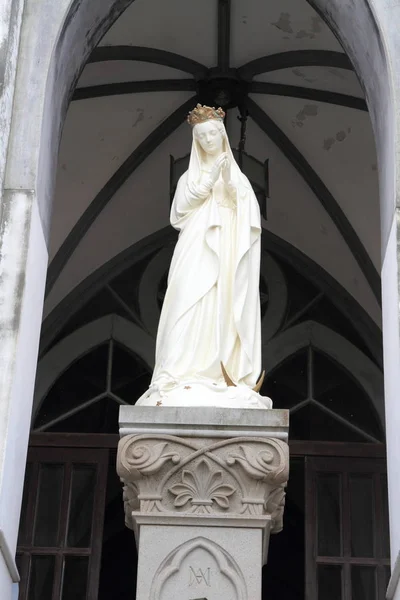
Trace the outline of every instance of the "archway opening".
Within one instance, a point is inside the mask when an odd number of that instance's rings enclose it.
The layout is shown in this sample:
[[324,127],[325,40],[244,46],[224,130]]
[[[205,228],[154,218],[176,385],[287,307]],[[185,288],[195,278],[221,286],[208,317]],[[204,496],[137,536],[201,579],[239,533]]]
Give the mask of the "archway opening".
[[[237,116],[246,116],[246,156],[257,185],[260,172],[270,175],[258,191],[267,204],[265,246],[264,268],[267,274],[260,284],[265,324],[264,349],[268,361],[280,352],[279,335],[287,348],[266,383],[284,407],[293,408],[293,417],[300,441],[338,441],[364,445],[359,458],[373,451],[365,442],[379,445],[384,439],[380,318],[380,266],[378,168],[380,172],[381,198],[390,199],[394,153],[389,164],[381,158],[390,146],[385,118],[390,118],[390,105],[381,111],[363,56],[363,40],[357,39],[339,5],[328,12],[322,1],[313,4],[335,30],[347,51],[347,56],[317,13],[304,3],[284,9],[275,2],[268,17],[260,17],[261,2],[244,8],[240,2],[216,2],[212,9],[202,7],[198,17],[179,9],[180,18],[188,22],[175,37],[168,34],[171,25],[159,2],[154,9],[164,16],[163,27],[150,29],[143,24],[152,17],[151,2],[117,2],[109,13],[105,3],[74,8],[62,29],[55,48],[48,78],[37,185],[43,223],[48,227],[55,153],[45,151],[46,146],[55,148],[69,93],[94,45],[126,5],[131,4],[94,51],[78,82],[72,98],[61,145],[50,248],[50,261],[41,352],[42,361],[68,337],[86,324],[114,314],[129,321],[151,339],[165,286],[165,269],[171,249],[168,233],[157,233],[166,225],[176,166],[187,150],[187,136],[180,125],[195,96],[219,98],[229,106],[228,127],[233,144],[239,145],[241,130]],[[323,327],[345,339],[355,352],[375,375],[369,392],[350,367],[337,360],[342,348],[334,350],[334,335],[331,340],[332,355],[315,342],[327,332]],[[76,407],[69,397],[66,410],[51,415],[55,402],[44,398],[34,429],[70,433],[79,421],[79,410],[65,418]],[[307,453],[303,451],[297,486],[293,493],[294,513],[300,509],[295,500],[304,485],[304,463]],[[60,398],[60,390],[73,375],[66,369],[49,391]],[[379,158],[378,165],[363,92],[367,92]],[[374,73],[386,62],[376,30],[373,38],[380,49]],[[379,565],[377,597],[383,593],[386,571]],[[205,33],[197,45],[191,33],[197,27]],[[267,24],[270,40],[266,47],[264,31],[256,22]],[[130,282],[126,280],[124,261],[131,262]],[[343,378],[343,387],[335,390],[328,383]],[[229,79],[220,76],[223,70],[234,70]],[[244,57],[234,46],[240,39]],[[358,194],[364,199],[361,219]],[[348,57],[357,68],[359,84]],[[385,237],[385,208],[381,213]],[[69,367],[78,371],[80,359]],[[102,421],[110,425],[105,408]],[[99,409],[103,397],[91,407]],[[100,357],[93,371],[100,371]],[[311,331],[308,340],[298,338]],[[112,386],[102,393],[114,394]],[[346,465],[341,476],[349,477]],[[293,395],[301,393],[296,405]],[[365,4],[365,13],[374,24]]]

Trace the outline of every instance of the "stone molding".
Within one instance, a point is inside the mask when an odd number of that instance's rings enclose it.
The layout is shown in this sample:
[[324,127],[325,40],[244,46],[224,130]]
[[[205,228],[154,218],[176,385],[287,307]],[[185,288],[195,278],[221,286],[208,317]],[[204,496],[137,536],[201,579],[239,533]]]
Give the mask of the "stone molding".
[[[228,552],[219,545],[212,541],[204,537],[199,536],[182,544],[167,555],[157,570],[153,579],[150,592],[150,600],[160,600],[163,596],[165,585],[175,574],[181,570],[184,559],[188,557],[196,550],[200,548],[208,555],[213,558],[217,567],[219,572],[228,579],[232,587],[232,591],[238,600],[248,600],[247,588],[245,578],[239,566],[233,559]],[[207,586],[211,584],[207,581],[207,570],[209,578],[210,569],[204,570],[200,570],[196,573],[192,568],[192,573],[194,577],[203,579]],[[207,600],[200,597],[198,600]]]
[[133,529],[132,512],[151,515],[170,515],[217,516],[228,515],[234,517],[271,516],[271,532],[279,532],[282,528],[286,484],[288,479],[289,459],[288,445],[280,439],[252,437],[238,437],[221,440],[209,438],[185,438],[167,435],[143,434],[125,436],[119,442],[117,462],[117,471],[123,483],[126,524]]

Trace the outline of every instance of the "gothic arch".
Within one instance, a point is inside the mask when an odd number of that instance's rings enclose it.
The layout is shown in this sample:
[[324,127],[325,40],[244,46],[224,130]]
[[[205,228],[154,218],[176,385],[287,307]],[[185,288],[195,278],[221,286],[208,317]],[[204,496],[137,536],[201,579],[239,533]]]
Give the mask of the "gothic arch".
[[[8,236],[21,236],[20,223],[25,218],[28,230],[38,205],[45,239],[48,239],[57,150],[66,110],[77,78],[89,55],[107,29],[132,0],[45,0],[31,3],[25,12],[20,45],[18,70],[14,97],[13,112],[4,185],[5,191],[4,212],[10,223]],[[396,117],[399,90],[398,69],[394,67],[398,42],[390,3],[371,0],[309,0],[337,35],[351,60],[364,87],[376,140],[379,168],[382,244],[384,258],[383,285],[384,341],[386,360],[386,411],[388,419],[388,439],[392,446],[391,456],[397,456],[399,444],[394,417],[398,391],[398,369],[400,354],[398,338],[397,273],[396,245],[397,239],[395,214],[396,188],[399,184],[395,159],[400,141],[400,122]],[[8,262],[14,264],[19,284],[17,295],[24,297],[17,303],[13,302],[17,284],[9,286],[5,293],[7,311],[2,320],[19,324],[32,279],[44,286],[44,275],[47,264],[45,250],[28,261],[28,248],[24,245]],[[33,385],[33,374],[24,381],[18,376],[23,360],[14,366],[17,344],[13,339],[2,369],[8,378],[5,384],[11,389],[10,379],[18,381],[8,395],[29,398]],[[40,323],[37,319],[18,339],[21,345],[32,349],[30,360],[34,361],[35,351],[34,345],[39,336]],[[400,516],[392,515],[393,561],[398,549],[400,537]],[[36,316],[42,312],[42,298],[38,292],[29,308]],[[23,204],[14,202],[16,191],[25,199]],[[396,481],[389,476],[389,487],[395,491]],[[396,465],[389,459],[389,472],[395,472]],[[23,366],[33,371],[35,365],[28,363]],[[26,90],[30,91],[27,111]],[[35,240],[32,233],[31,253]],[[25,432],[24,423],[20,422],[21,428]]]
[[57,344],[39,361],[38,365],[32,416],[32,423],[39,410],[42,402],[55,382],[72,363],[104,342],[113,339],[130,350],[144,361],[150,370],[154,363],[154,341],[145,331],[129,321],[118,315],[108,315],[95,321],[90,322],[76,330]]
[[383,384],[382,373],[370,359],[342,336],[322,324],[311,321],[305,321],[286,330],[279,334],[273,339],[263,345],[263,358],[267,371],[272,371],[289,356],[294,354],[299,350],[310,345],[327,355],[353,376],[369,397],[379,417],[383,430],[385,422]]

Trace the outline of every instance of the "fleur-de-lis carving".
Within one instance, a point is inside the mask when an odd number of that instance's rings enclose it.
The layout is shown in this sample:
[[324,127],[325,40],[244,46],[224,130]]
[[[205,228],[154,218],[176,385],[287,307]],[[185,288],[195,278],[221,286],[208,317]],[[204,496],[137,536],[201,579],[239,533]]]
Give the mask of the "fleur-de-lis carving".
[[212,472],[207,461],[203,459],[196,466],[193,472],[186,470],[182,470],[182,482],[172,486],[169,490],[175,496],[174,507],[183,507],[187,502],[191,501],[191,512],[198,513],[211,513],[213,502],[223,509],[229,509],[229,502],[228,498],[235,492],[235,488],[230,485],[223,482],[223,478],[222,471],[216,471]]

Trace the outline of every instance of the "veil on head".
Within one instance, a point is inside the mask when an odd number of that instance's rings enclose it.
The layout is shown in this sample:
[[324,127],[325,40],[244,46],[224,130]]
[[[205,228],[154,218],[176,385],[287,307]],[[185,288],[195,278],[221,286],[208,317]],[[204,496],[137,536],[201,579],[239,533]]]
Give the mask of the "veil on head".
[[[221,120],[211,119],[218,122],[218,128],[221,132],[224,142],[224,150],[227,154],[230,161],[231,169],[231,182],[235,185],[241,184],[251,188],[251,186],[246,178],[241,171],[240,168],[235,159],[231,148],[224,123]],[[202,168],[202,150],[195,134],[196,125],[194,125],[192,131],[192,144],[188,172],[188,181],[195,182],[199,181]]]

